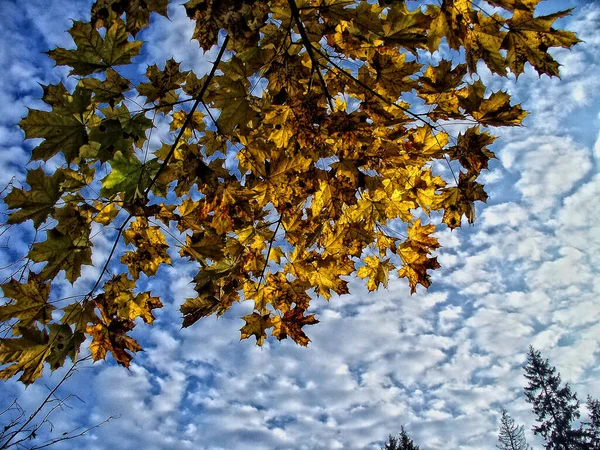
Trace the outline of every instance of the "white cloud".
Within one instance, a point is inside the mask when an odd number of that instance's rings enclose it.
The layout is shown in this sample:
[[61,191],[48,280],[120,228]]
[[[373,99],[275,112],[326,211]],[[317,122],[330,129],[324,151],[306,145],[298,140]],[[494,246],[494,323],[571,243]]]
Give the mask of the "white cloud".
[[584,178],[592,167],[589,150],[568,137],[553,136],[549,135],[543,136],[535,135],[518,142],[514,142],[505,146],[500,153],[500,157],[505,167],[519,173],[519,179],[516,185],[532,212],[548,214],[557,203],[558,199],[563,195],[569,193],[576,183]]
[[548,290],[553,290],[563,288],[567,289],[572,288],[576,289],[580,285],[588,285],[593,278],[591,270],[584,259],[584,255],[577,249],[570,247],[564,247],[559,250],[561,256],[555,260],[544,262],[527,276],[528,280],[533,287],[542,288]]

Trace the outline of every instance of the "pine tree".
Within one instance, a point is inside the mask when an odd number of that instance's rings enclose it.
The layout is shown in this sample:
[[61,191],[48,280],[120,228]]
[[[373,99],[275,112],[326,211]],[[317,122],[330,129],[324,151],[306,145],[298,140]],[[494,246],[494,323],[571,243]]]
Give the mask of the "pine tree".
[[527,443],[524,433],[524,426],[515,425],[513,418],[503,408],[502,412],[500,430],[498,439],[501,444],[495,446],[501,450],[530,450],[531,448]]
[[387,441],[382,448],[382,450],[397,450],[399,449],[398,444],[398,438],[395,437],[390,434]]
[[567,382],[562,388],[560,374],[556,372],[556,368],[550,365],[547,359],[542,359],[540,352],[530,346],[525,372],[525,376],[529,382],[525,390],[526,400],[533,405],[533,411],[537,416],[537,420],[540,424],[532,427],[534,434],[542,436],[546,440],[545,449],[550,450],[568,450],[585,448],[582,441],[582,430],[572,429],[572,422],[579,418],[579,404],[576,394],[572,392]]
[[402,425],[399,438],[390,435],[382,450],[420,450],[418,446],[414,444],[412,440],[408,435],[403,426]]
[[587,449],[592,450],[600,450],[600,401],[588,395],[586,405],[589,412],[589,421],[583,423],[582,432],[585,437],[585,444]]

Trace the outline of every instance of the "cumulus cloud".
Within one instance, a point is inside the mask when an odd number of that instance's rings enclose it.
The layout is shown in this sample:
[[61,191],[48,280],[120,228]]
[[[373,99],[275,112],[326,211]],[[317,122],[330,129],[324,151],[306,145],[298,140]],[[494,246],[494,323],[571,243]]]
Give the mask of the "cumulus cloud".
[[536,213],[548,212],[553,208],[560,197],[570,192],[577,182],[585,178],[592,167],[591,152],[584,146],[575,142],[571,137],[564,137],[548,135],[543,136],[533,135],[519,142],[514,142],[502,148],[500,157],[505,167],[519,172],[519,179],[516,185],[531,210]]

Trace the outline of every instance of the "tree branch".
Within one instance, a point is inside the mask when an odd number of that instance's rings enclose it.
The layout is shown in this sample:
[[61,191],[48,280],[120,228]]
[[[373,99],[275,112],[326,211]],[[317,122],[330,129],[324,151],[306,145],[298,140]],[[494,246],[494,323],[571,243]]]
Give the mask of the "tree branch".
[[181,128],[164,161],[150,182],[143,195],[146,196],[160,175],[164,170],[177,147],[186,129],[191,121],[195,111],[202,101],[202,98],[208,88],[209,85],[216,72],[218,66],[226,49],[230,38],[226,35],[217,57],[209,74],[194,102],[193,106],[187,115],[185,120]]
[[316,58],[313,52],[314,48],[307,34],[300,17],[298,8],[294,0],[287,0],[291,9],[292,16],[297,25],[302,41],[311,60],[313,70],[316,70],[325,95],[332,110],[334,109],[334,104],[320,69],[321,65]]

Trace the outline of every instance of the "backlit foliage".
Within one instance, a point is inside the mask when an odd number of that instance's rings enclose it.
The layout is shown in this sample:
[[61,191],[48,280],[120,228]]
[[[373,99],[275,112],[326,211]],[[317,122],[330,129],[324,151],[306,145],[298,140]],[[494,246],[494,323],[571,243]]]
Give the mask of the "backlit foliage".
[[[167,16],[168,0],[96,0],[89,23],[75,21],[70,31],[75,47],[47,52],[57,65],[68,66],[77,86],[69,90],[62,84],[43,86],[44,111],[31,109],[20,125],[27,139],[42,138],[33,151],[25,188],[13,188],[4,200],[10,211],[8,224],[32,222],[38,233],[24,266],[2,287],[9,302],[0,308],[0,318],[14,335],[0,340],[1,379],[17,375],[28,385],[41,375],[46,361],[53,371],[75,356],[87,335],[94,360],[103,359],[109,353],[125,367],[141,347],[129,334],[138,318],[152,324],[153,310],[162,306],[160,299],[140,290],[138,283],[181,257],[195,262],[198,270],[193,278],[196,294],[181,305],[184,328],[207,316],[224,314],[236,301],[253,302],[254,311],[244,317],[241,338],[255,337],[260,346],[269,334],[280,340],[289,337],[302,346],[310,342],[302,327],[319,322],[308,312],[315,298],[348,293],[348,276],[358,275],[371,291],[387,285],[391,271],[406,279],[411,292],[430,285],[430,271],[440,267],[433,253],[440,245],[434,235],[437,226],[454,228],[475,221],[474,203],[488,198],[477,178],[495,155],[487,148],[494,140],[489,127],[518,126],[527,113],[504,92],[490,92],[476,74],[485,67],[499,76],[520,76],[528,63],[541,75],[558,76],[558,64],[547,51],[553,47],[569,48],[579,40],[571,33],[551,26],[569,10],[541,17],[534,12],[538,0],[447,0],[431,2],[328,0],[190,0],[182,6],[195,25],[193,37],[204,51],[219,47],[209,74],[181,70],[180,60],[159,61],[147,67],[144,81],[131,80],[126,66],[134,64],[144,45],[138,34],[159,15]],[[94,234],[100,232],[114,243],[87,295],[68,299],[69,292],[56,286],[63,276],[73,284],[81,275],[82,265],[92,265]],[[160,115],[170,122],[170,134],[159,148],[149,145],[149,135]],[[452,135],[446,130],[455,121],[463,130]],[[432,52],[445,58],[430,64]]]

